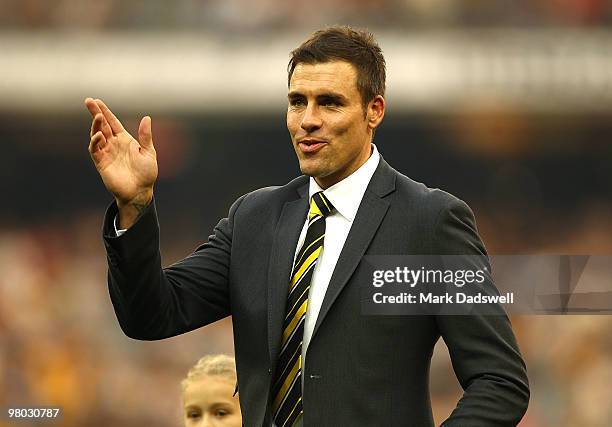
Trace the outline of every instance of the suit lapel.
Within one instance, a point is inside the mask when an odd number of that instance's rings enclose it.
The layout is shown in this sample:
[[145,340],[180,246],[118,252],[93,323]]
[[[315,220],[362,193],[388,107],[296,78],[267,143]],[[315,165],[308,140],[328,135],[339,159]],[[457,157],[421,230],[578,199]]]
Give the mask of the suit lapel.
[[311,340],[311,344],[319,327],[324,320],[331,307],[357,267],[382,221],[389,207],[389,202],[382,198],[395,189],[395,171],[381,158],[379,164],[364,195],[342,250],[331,278],[319,312]]
[[271,366],[275,367],[278,357],[283,319],[287,298],[291,269],[299,235],[304,223],[308,210],[308,184],[297,189],[301,198],[285,203],[276,229],[269,264],[268,276],[270,280],[268,288],[268,344]]

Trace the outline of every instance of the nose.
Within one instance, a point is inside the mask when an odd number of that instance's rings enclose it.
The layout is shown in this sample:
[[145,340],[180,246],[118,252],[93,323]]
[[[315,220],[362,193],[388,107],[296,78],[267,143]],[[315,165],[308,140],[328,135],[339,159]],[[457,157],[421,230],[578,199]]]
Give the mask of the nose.
[[212,416],[208,414],[204,414],[198,427],[215,427],[216,424]]
[[306,132],[310,133],[318,129],[322,126],[322,121],[319,115],[318,110],[314,104],[310,102],[306,109],[302,118],[301,126]]

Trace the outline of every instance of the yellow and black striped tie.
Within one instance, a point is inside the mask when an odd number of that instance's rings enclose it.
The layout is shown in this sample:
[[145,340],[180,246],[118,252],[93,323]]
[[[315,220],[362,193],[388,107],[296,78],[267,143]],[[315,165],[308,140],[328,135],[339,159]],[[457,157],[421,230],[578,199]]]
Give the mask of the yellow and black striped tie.
[[290,427],[303,412],[301,379],[302,371],[302,344],[305,316],[308,304],[308,296],[312,275],[323,246],[325,231],[325,217],[335,209],[323,193],[318,191],[311,197],[307,233],[304,241],[296,256],[292,271],[282,335],[281,349],[277,366],[275,380],[272,387],[274,421],[277,427]]

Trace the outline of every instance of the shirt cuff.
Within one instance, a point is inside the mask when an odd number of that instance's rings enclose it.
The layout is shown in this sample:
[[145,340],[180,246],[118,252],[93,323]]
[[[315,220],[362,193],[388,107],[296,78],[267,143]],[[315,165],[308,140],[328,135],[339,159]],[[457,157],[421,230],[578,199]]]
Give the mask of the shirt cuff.
[[128,229],[118,229],[117,227],[117,223],[118,215],[116,215],[114,220],[113,222],[116,235],[118,237],[122,236],[127,230]]

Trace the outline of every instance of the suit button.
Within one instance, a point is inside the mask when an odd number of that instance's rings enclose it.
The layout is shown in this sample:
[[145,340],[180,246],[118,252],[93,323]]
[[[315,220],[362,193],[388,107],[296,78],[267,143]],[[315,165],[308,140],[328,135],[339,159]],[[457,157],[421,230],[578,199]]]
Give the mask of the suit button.
[[272,371],[271,368],[268,368],[268,374],[271,374]]

